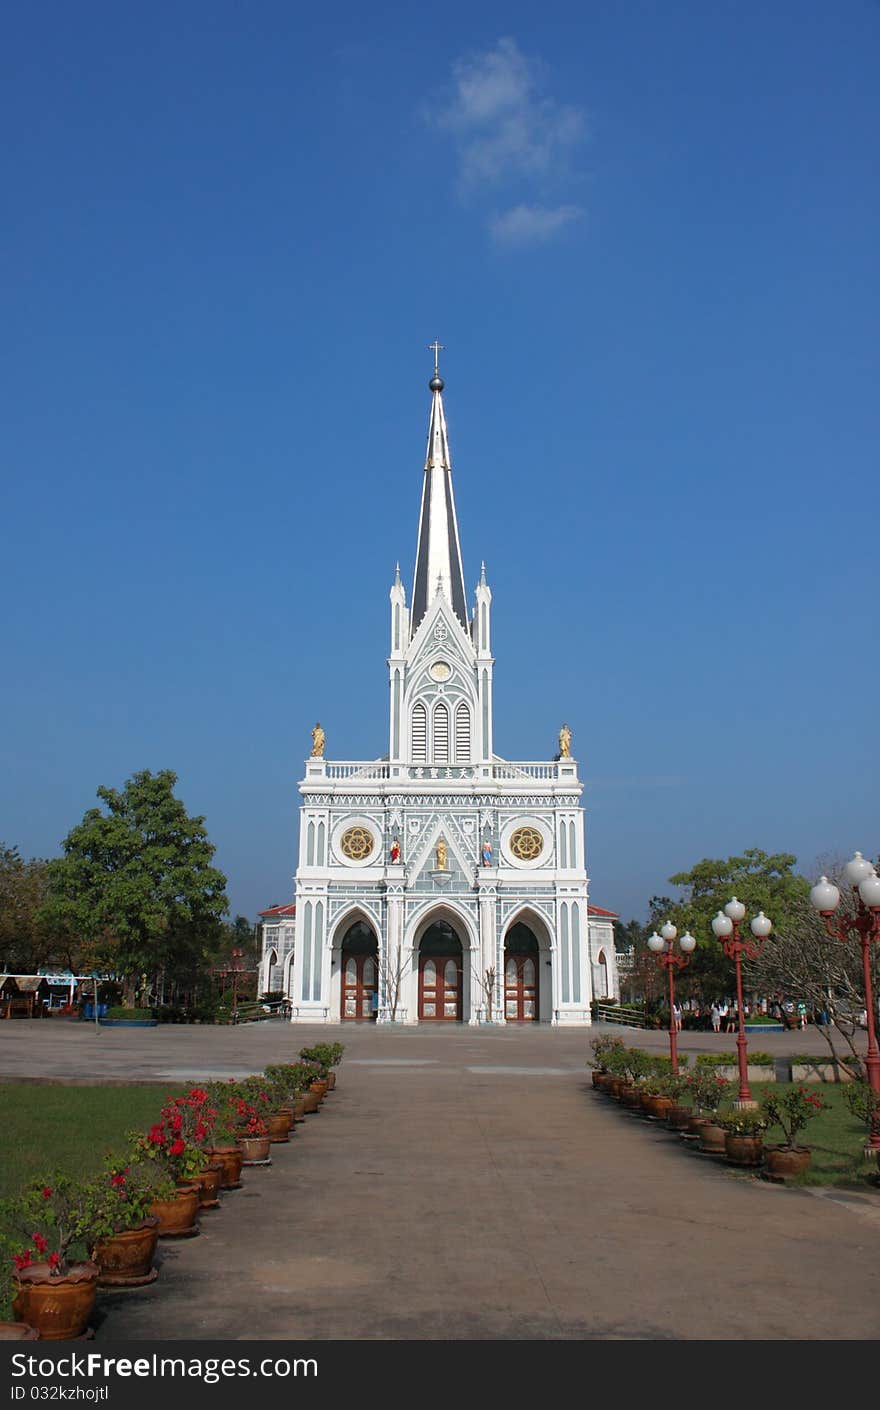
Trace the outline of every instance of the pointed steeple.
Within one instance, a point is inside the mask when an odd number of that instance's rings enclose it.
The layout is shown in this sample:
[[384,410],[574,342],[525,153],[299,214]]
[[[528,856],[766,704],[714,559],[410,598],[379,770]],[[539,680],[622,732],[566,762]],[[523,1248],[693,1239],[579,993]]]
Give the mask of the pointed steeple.
[[440,346],[436,341],[433,347],[435,355],[434,375],[429,384],[432,397],[417,547],[411,618],[411,634],[417,630],[439,585],[464,629],[468,630],[468,623],[462,563],[452,485],[451,464],[442,395],[444,384],[436,361]]

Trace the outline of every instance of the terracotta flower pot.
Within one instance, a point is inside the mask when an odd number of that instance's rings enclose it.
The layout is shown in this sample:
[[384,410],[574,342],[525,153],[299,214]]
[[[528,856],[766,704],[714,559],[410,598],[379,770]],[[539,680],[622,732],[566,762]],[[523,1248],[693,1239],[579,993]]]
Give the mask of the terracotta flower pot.
[[669,1107],[666,1113],[666,1122],[670,1129],[677,1131],[682,1131],[687,1130],[692,1116],[692,1110],[690,1107],[674,1104]]
[[337,1078],[335,1070],[331,1069],[327,1076],[328,1090],[331,1091],[335,1090]]
[[178,1189],[175,1195],[166,1199],[154,1200],[150,1206],[150,1213],[159,1219],[159,1237],[183,1237],[196,1235],[200,1232],[197,1221],[199,1198],[199,1187],[195,1185],[188,1185]]
[[641,1106],[641,1095],[637,1088],[634,1087],[630,1088],[625,1088],[621,1094],[621,1103],[626,1109],[633,1110],[639,1110]]
[[666,1113],[673,1104],[672,1099],[666,1095],[653,1095],[649,1102],[649,1113],[656,1118],[664,1121]]
[[732,1132],[725,1132],[725,1152],[729,1163],[739,1166],[748,1167],[756,1167],[762,1163],[763,1155],[763,1139],[761,1133],[751,1134],[736,1134]]
[[99,1286],[120,1286],[127,1287],[142,1286],[155,1280],[158,1270],[152,1266],[158,1239],[159,1221],[156,1216],[151,1216],[138,1226],[98,1240],[91,1251],[93,1260],[100,1270]]
[[39,1339],[39,1333],[37,1329],[24,1322],[16,1322],[6,1321],[0,1323],[0,1341],[7,1340],[32,1340]]
[[243,1160],[243,1155],[239,1146],[210,1147],[207,1154],[221,1166],[220,1179],[220,1189],[232,1189],[239,1188],[241,1184],[240,1178]]
[[293,1106],[295,1121],[302,1121],[307,1113],[305,1099],[301,1093],[296,1099]]
[[698,1138],[703,1125],[710,1119],[698,1112],[692,1112],[689,1119],[686,1130],[686,1134],[693,1138]]
[[248,1166],[257,1163],[261,1164],[269,1161],[270,1145],[270,1139],[268,1135],[255,1137],[239,1137],[238,1144],[242,1152],[243,1160],[243,1165]]
[[315,1079],[310,1085],[310,1090],[317,1093],[320,1101],[323,1101],[328,1091],[328,1084],[326,1079]]
[[52,1276],[48,1263],[37,1263],[15,1273],[13,1279],[13,1310],[16,1318],[36,1328],[40,1338],[47,1340],[71,1340],[79,1337],[85,1332],[95,1301],[99,1272],[95,1262],[72,1264],[65,1275]]
[[319,1110],[320,1104],[320,1096],[311,1088],[302,1094],[303,1110],[305,1114],[314,1114]]
[[702,1123],[699,1130],[699,1149],[706,1153],[721,1155],[726,1155],[726,1146],[725,1141],[726,1133],[722,1127],[716,1124],[714,1120],[710,1118]]
[[268,1118],[269,1136],[270,1143],[280,1143],[289,1141],[289,1135],[292,1122],[292,1113],[281,1110],[274,1113]]
[[792,1149],[781,1146],[772,1146],[765,1149],[766,1166],[769,1174],[781,1177],[791,1177],[808,1168],[811,1164],[812,1152],[810,1148],[796,1148]]
[[218,1161],[215,1165],[209,1165],[192,1177],[192,1182],[199,1187],[199,1208],[214,1208],[219,1206],[219,1193],[221,1186],[222,1168]]
[[639,1094],[640,1104],[643,1114],[650,1115],[651,1111],[652,1094],[640,1090]]

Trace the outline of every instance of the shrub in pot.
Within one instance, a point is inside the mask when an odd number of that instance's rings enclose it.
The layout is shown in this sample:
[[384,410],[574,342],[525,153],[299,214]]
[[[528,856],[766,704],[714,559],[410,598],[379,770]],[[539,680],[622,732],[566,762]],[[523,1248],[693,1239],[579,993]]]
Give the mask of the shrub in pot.
[[153,1262],[159,1231],[159,1218],[149,1212],[158,1190],[164,1187],[166,1195],[174,1195],[176,1187],[170,1177],[163,1177],[155,1164],[125,1164],[111,1158],[101,1175],[85,1186],[84,1238],[91,1258],[100,1268],[99,1285],[133,1287],[152,1282],[157,1275]]
[[327,1081],[329,1090],[333,1090],[336,1082],[336,1075],[333,1070],[341,1062],[344,1051],[344,1045],[340,1043],[320,1043],[300,1050],[300,1055],[305,1061],[318,1063],[322,1070],[323,1080]]
[[61,1173],[53,1173],[29,1184],[18,1199],[5,1202],[4,1223],[17,1248],[12,1255],[13,1316],[37,1329],[42,1339],[70,1339],[84,1334],[94,1304],[99,1273],[98,1266],[86,1258],[85,1238],[86,1204],[84,1185]]
[[735,1110],[720,1119],[719,1124],[725,1132],[725,1153],[730,1163],[741,1167],[757,1167],[763,1162],[763,1132],[767,1125],[767,1117],[759,1106],[758,1108]]
[[717,1119],[718,1110],[730,1091],[730,1082],[707,1069],[701,1069],[689,1074],[685,1080],[685,1089],[692,1099],[696,1110],[703,1119],[698,1129],[699,1147],[704,1153],[725,1154],[725,1133]]
[[783,1142],[767,1147],[766,1154],[768,1172],[774,1176],[791,1177],[810,1167],[812,1153],[809,1147],[800,1146],[797,1139],[800,1133],[817,1114],[828,1106],[821,1098],[801,1087],[770,1092],[763,1100],[762,1107],[766,1126],[782,1130]]

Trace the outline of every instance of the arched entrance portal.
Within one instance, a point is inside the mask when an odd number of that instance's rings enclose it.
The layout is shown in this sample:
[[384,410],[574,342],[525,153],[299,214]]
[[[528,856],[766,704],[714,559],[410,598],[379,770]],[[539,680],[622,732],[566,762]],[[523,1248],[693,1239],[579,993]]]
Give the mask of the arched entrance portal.
[[538,1020],[538,1001],[539,949],[537,940],[531,929],[522,922],[512,926],[505,939],[504,1001],[505,1005],[505,1018],[508,1023]]
[[367,923],[359,920],[350,926],[343,938],[341,952],[342,985],[341,1016],[343,1021],[375,1021],[378,1007],[378,942],[375,933]]
[[462,942],[456,932],[448,922],[441,920],[431,925],[422,937],[419,947],[419,979],[418,1016],[420,1021],[460,1021],[462,1016],[463,968]]

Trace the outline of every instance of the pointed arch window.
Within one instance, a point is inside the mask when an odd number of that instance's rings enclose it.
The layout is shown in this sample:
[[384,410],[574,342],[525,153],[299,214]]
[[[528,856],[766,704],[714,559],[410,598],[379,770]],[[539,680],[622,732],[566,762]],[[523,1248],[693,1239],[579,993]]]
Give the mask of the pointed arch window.
[[427,714],[425,704],[418,701],[413,708],[412,717],[412,758],[415,763],[427,763]]
[[456,708],[455,717],[455,762],[460,763],[469,763],[471,751],[471,722],[469,706],[461,701]]
[[449,763],[449,714],[446,704],[441,701],[435,706],[433,718],[433,763]]

